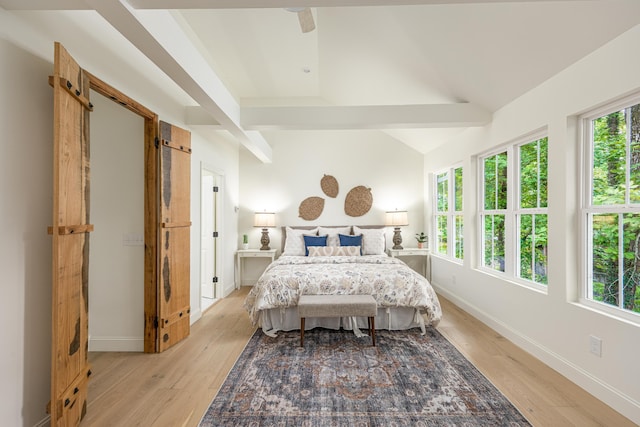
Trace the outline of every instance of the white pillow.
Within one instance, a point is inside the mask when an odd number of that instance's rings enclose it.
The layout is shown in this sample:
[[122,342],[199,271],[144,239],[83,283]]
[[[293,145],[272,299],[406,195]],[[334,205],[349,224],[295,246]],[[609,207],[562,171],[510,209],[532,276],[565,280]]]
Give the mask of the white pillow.
[[318,227],[310,230],[302,229],[294,229],[287,226],[286,229],[286,239],[283,253],[282,256],[305,256],[305,246],[304,242],[303,235],[317,235]]
[[340,246],[338,234],[349,235],[351,231],[351,226],[346,227],[332,228],[323,227],[319,227],[318,233],[321,235],[328,235],[327,246]]
[[308,248],[310,257],[321,256],[360,256],[360,246],[320,246],[312,246]]
[[386,243],[385,238],[385,228],[373,229],[365,229],[354,226],[353,231],[355,235],[362,234],[362,247],[363,255],[384,255]]

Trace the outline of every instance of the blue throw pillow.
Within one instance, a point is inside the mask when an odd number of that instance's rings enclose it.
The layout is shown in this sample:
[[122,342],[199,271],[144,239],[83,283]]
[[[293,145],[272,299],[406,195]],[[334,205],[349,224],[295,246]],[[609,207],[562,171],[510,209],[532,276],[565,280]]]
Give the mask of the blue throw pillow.
[[327,239],[328,235],[320,236],[315,236],[303,235],[303,237],[305,245],[305,256],[309,255],[308,247],[311,246],[326,246]]
[[360,252],[362,256],[362,236],[361,234],[356,236],[339,234],[340,247],[341,246],[360,246]]

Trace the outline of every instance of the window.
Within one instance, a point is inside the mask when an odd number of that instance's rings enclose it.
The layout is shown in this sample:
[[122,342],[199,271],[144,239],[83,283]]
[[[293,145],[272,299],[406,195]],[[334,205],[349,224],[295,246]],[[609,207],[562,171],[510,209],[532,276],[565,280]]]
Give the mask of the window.
[[519,277],[537,283],[547,285],[547,177],[548,141],[545,137],[518,147],[519,172],[517,176],[519,181],[519,202],[516,212],[517,225],[518,231]]
[[583,297],[618,312],[640,313],[640,213],[640,105],[637,97],[583,117],[584,139],[587,154],[585,172],[586,191],[583,216],[586,222],[585,235],[587,262],[587,273]]
[[484,269],[505,274],[521,280],[529,286],[544,289],[547,283],[547,181],[548,137],[529,138],[494,153],[481,157],[480,162],[482,189],[480,204],[481,238],[481,265]]
[[505,242],[506,236],[505,223],[507,204],[507,151],[483,159],[484,181],[484,189],[483,194],[484,198],[483,226],[483,265],[497,271],[505,272]]
[[[435,253],[457,259],[462,261],[464,255],[463,234],[463,167],[454,167],[435,175],[436,203],[435,224],[436,236]],[[449,236],[453,236],[452,242],[449,241]]]

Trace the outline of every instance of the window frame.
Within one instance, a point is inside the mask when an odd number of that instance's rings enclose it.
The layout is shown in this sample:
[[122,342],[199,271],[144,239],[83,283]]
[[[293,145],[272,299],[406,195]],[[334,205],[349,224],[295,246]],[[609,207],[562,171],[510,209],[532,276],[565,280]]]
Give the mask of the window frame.
[[[433,215],[433,228],[434,232],[433,245],[431,248],[431,254],[451,261],[460,264],[464,262],[464,239],[462,239],[462,258],[457,258],[455,249],[457,244],[456,235],[456,216],[463,216],[463,228],[464,226],[464,168],[461,162],[439,170],[433,173],[433,200],[435,201]],[[443,213],[438,212],[438,176],[445,173],[448,175],[447,192],[447,211]],[[439,236],[439,232],[438,221],[439,217],[447,217],[447,253],[438,252]],[[455,177],[455,171],[459,169],[462,170],[462,205],[461,210],[455,210],[456,206],[455,199],[456,194]]]
[[[621,110],[640,104],[640,92],[598,106],[578,116],[580,156],[580,205],[579,223],[580,231],[580,263],[578,303],[599,312],[640,324],[640,313],[636,313],[626,309],[593,299],[593,254],[592,241],[593,229],[590,216],[600,214],[611,214],[620,215],[633,213],[640,214],[640,203],[630,203],[628,191],[623,204],[594,205],[593,201],[594,139],[592,121]],[[625,154],[625,178],[629,179],[629,150]],[[624,186],[628,187],[628,180]],[[618,224],[618,228],[624,225]]]
[[[520,206],[520,147],[547,137],[547,153],[549,146],[549,136],[547,126],[521,136],[506,143],[479,154],[476,156],[478,189],[477,208],[478,215],[477,224],[477,268],[481,271],[536,291],[547,294],[549,285],[536,282],[520,276],[520,219],[523,214],[547,215],[547,229],[549,225],[548,172],[548,156],[547,160],[547,207],[524,208]],[[485,159],[506,152],[507,160],[507,184],[506,197],[507,205],[505,209],[485,209]],[[505,232],[504,251],[504,271],[497,270],[485,265],[484,259],[485,241],[484,226],[487,215],[504,215],[504,228]]]

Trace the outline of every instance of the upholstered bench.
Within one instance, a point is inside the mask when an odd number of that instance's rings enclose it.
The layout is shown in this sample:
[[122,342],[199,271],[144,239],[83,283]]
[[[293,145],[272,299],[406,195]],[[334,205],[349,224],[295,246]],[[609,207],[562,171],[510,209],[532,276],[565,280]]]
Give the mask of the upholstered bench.
[[377,304],[373,296],[369,295],[303,295],[299,297],[298,307],[298,311],[300,318],[300,331],[301,337],[300,346],[304,345],[305,317],[339,317],[366,316],[368,319],[368,324],[373,346],[375,346],[375,317],[377,313]]

